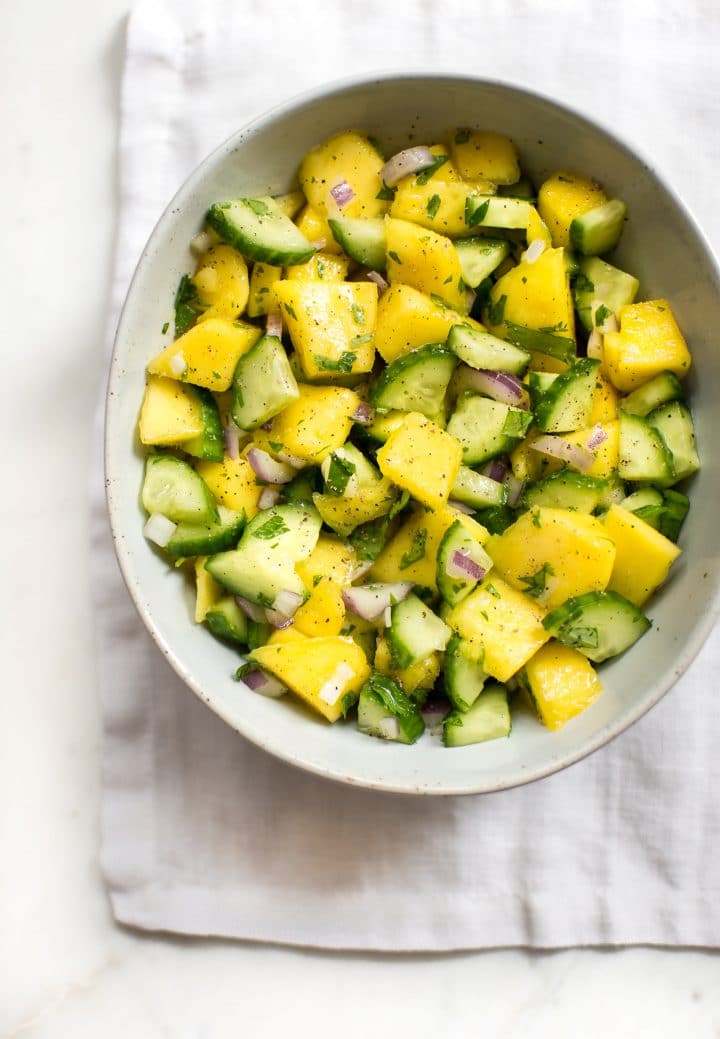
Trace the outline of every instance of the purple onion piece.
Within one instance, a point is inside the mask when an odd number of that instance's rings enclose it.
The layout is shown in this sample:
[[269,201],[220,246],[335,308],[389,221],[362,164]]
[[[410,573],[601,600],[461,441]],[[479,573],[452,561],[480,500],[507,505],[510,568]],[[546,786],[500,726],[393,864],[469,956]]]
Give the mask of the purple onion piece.
[[292,466],[278,461],[262,449],[254,447],[247,452],[247,460],[256,475],[266,483],[275,484],[283,484],[292,480],[296,473]]
[[371,621],[380,618],[388,607],[407,598],[413,586],[411,582],[397,582],[393,583],[382,583],[346,588],[342,591],[343,600],[347,608],[352,612],[363,619]]
[[386,186],[392,187],[409,174],[416,173],[433,165],[437,161],[437,157],[426,146],[418,146],[405,149],[397,153],[390,158],[380,172],[381,177]]
[[287,688],[274,676],[270,675],[258,668],[248,671],[243,675],[242,680],[252,691],[270,698],[276,698],[282,696],[287,692]]
[[589,449],[594,450],[602,444],[608,439],[608,435],[599,423],[594,426],[588,439],[586,445]]
[[478,581],[483,579],[487,571],[467,554],[459,550],[455,550],[452,554],[446,566],[446,571],[448,576],[453,579],[462,578]]
[[283,321],[281,311],[271,311],[266,316],[266,335],[282,338],[283,326]]
[[480,469],[481,474],[497,482],[503,482],[507,472],[507,466],[501,459],[493,459]]
[[355,197],[355,193],[349,183],[344,179],[342,179],[330,189],[330,193],[337,206],[342,209]]
[[276,610],[267,608],[265,611],[265,616],[269,624],[276,630],[282,630],[288,627],[292,624],[292,618]]
[[389,288],[389,284],[379,271],[370,270],[365,273],[366,279],[378,285],[379,295],[381,295]]
[[529,410],[530,406],[529,393],[517,377],[505,372],[478,369],[462,364],[457,369],[454,378],[455,387],[458,392],[469,391],[479,393],[489,397],[494,400],[522,410]]
[[238,460],[240,456],[240,436],[239,429],[232,420],[224,429],[224,444],[226,454],[233,460]]
[[508,471],[502,481],[507,489],[507,505],[514,509],[518,504],[525,486],[524,481],[518,480],[511,471]]
[[455,499],[450,499],[448,502],[448,506],[458,512],[468,515],[472,515],[475,510],[466,504]]
[[370,425],[373,421],[375,417],[375,410],[368,402],[362,401],[358,406],[352,416],[353,421],[361,425]]
[[271,487],[264,487],[261,492],[258,499],[258,510],[263,511],[276,505],[282,493],[279,487],[273,486]]
[[256,623],[265,623],[265,612],[263,608],[240,596],[235,596],[235,601],[243,613],[251,620]]
[[595,455],[586,448],[575,444],[558,436],[544,435],[531,443],[532,449],[547,456],[557,458],[567,463],[581,472],[587,471],[595,461]]

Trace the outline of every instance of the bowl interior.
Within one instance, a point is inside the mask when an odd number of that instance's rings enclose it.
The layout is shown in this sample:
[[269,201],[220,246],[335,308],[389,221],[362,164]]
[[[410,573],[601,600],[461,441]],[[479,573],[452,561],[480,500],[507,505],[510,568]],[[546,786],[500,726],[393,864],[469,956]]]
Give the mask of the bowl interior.
[[[118,555],[127,585],[146,624],[178,673],[212,709],[252,741],[286,760],[326,776],[365,786],[404,792],[453,794],[501,789],[551,773],[594,750],[632,723],[659,699],[689,663],[711,626],[718,604],[718,560],[714,513],[720,490],[720,474],[710,444],[720,442],[719,361],[714,339],[720,323],[720,298],[717,266],[684,207],[651,169],[620,142],[590,122],[554,102],[502,84],[447,77],[408,76],[339,86],[281,107],[234,136],[207,159],[180,190],[162,217],[140,260],[120,322],[112,366],[106,424],[106,462],[109,506]],[[409,143],[432,143],[456,125],[477,125],[511,135],[518,147],[524,167],[538,184],[551,171],[565,167],[598,177],[609,191],[628,202],[630,218],[615,260],[641,279],[641,298],[668,297],[690,345],[696,366],[688,379],[703,469],[692,481],[692,507],[680,541],[685,551],[665,589],[648,604],[654,627],[628,654],[602,667],[604,694],[593,706],[558,733],[550,733],[522,710],[516,713],[511,739],[449,751],[429,735],[410,748],[364,737],[350,724],[325,725],[290,700],[270,701],[249,692],[231,679],[238,656],[192,622],[192,593],[184,578],[154,553],[142,535],[143,518],[138,499],[143,463],[134,435],[147,361],[163,344],[161,328],[172,316],[172,299],[180,275],[193,269],[189,243],[211,202],[239,195],[276,193],[289,189],[298,163],[308,149],[336,131],[355,126],[375,135],[387,155]]]

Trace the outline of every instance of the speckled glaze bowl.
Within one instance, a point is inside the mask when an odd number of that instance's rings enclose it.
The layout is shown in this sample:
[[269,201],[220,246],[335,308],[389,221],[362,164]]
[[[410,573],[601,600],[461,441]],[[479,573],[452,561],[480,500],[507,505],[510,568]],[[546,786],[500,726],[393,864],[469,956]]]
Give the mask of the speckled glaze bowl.
[[[547,776],[590,754],[624,731],[654,705],[684,671],[710,631],[718,611],[719,565],[717,523],[720,481],[717,446],[720,442],[720,354],[715,343],[720,322],[720,278],[718,267],[695,222],[673,191],[630,147],[583,116],[550,99],[496,81],[409,74],[336,84],[288,102],[243,128],[205,159],[175,196],[158,223],[140,259],[119,324],[110,376],[106,428],[107,498],[118,558],[129,591],[147,628],[178,674],[207,706],[249,740],[289,763],[329,778],[369,788],[413,794],[464,794],[499,790]],[[479,125],[508,134],[516,142],[524,167],[537,184],[558,166],[592,173],[629,206],[630,218],[617,253],[619,265],[640,277],[642,298],[668,297],[692,350],[695,366],[688,380],[703,468],[692,482],[692,507],[680,541],[685,550],[665,588],[647,606],[654,628],[627,653],[602,667],[603,696],[558,733],[549,732],[524,710],[516,711],[511,738],[450,750],[428,735],[411,748],[361,735],[353,723],[326,725],[289,697],[275,702],[254,694],[232,679],[238,656],[192,622],[192,591],[181,573],[172,571],[145,541],[139,496],[144,462],[134,434],[148,359],[161,348],[160,330],[169,315],[178,278],[193,267],[189,244],[210,204],[220,198],[286,192],[303,153],[334,132],[358,126],[378,138],[387,156],[412,141],[432,143],[453,125]]]

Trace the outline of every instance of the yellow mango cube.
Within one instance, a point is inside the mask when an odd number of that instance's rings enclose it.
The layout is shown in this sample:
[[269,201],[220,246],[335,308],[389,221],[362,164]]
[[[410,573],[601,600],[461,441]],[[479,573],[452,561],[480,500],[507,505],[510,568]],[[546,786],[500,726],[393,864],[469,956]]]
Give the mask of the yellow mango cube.
[[342,586],[350,585],[354,573],[360,562],[354,549],[340,538],[322,533],[309,557],[296,565],[296,570],[307,589],[311,592],[320,579],[326,578]]
[[195,469],[205,482],[218,504],[237,511],[244,511],[248,521],[258,513],[258,501],[262,488],[257,484],[256,475],[245,457],[240,457],[234,460],[226,455],[223,462],[199,461],[195,463]]
[[549,229],[534,206],[530,206],[528,213],[528,220],[526,229],[528,245],[537,240],[542,241],[548,248],[552,246],[552,237]]
[[296,225],[308,240],[314,244],[316,248],[335,254],[342,254],[342,248],[335,240],[325,214],[308,205],[302,211],[295,221]]
[[393,431],[377,454],[377,462],[383,474],[399,487],[407,490],[415,499],[432,508],[443,505],[447,502],[459,470],[462,458],[462,448],[454,438],[429,419],[418,413],[410,413],[400,427]]
[[403,669],[396,669],[393,663],[392,653],[387,639],[383,636],[378,639],[375,652],[374,665],[376,669],[400,682],[407,695],[411,696],[416,691],[426,690],[432,688],[441,671],[442,661],[440,653],[433,651],[426,657],[414,663]]
[[620,308],[620,332],[606,333],[603,339],[603,366],[613,385],[622,392],[630,392],[663,371],[672,371],[680,380],[686,376],[691,364],[691,355],[667,300],[659,299],[627,305]]
[[197,289],[199,301],[207,308],[198,318],[198,322],[205,321],[213,317],[223,318],[230,321],[236,320],[246,308],[249,294],[249,282],[247,265],[244,257],[229,245],[221,244],[211,247],[201,258],[196,272],[192,280]]
[[421,346],[445,341],[453,324],[464,323],[478,330],[483,330],[482,324],[441,305],[413,287],[403,284],[395,284],[390,287],[379,300],[375,333],[375,346],[381,357],[389,364],[401,356]]
[[198,556],[194,562],[194,567],[196,583],[196,593],[194,619],[196,623],[202,623],[210,610],[227,594],[225,590],[204,567],[208,556]]
[[157,355],[147,366],[148,373],[187,382],[216,391],[223,391],[230,388],[236,365],[241,356],[248,352],[261,336],[261,330],[255,326],[238,322],[232,323],[224,319],[212,317],[196,325]]
[[557,374],[561,374],[566,371],[571,366],[565,361],[556,357],[536,351],[530,351],[531,359],[530,366],[531,370],[541,372]]
[[371,372],[375,355],[373,336],[376,322],[378,292],[376,284],[370,282],[328,283],[321,281],[284,281],[275,284],[275,293],[282,306],[283,315],[306,377],[310,379],[347,379],[348,375]]
[[588,658],[576,650],[551,640],[540,649],[527,663],[522,674],[522,684],[526,689],[541,722],[550,730],[558,730],[597,700],[602,692],[602,685]]
[[451,152],[454,164],[462,177],[467,180],[486,180],[499,185],[511,185],[520,179],[520,170],[517,153],[513,143],[508,137],[493,132],[459,129],[451,135]]
[[608,587],[638,606],[642,606],[659,585],[665,581],[671,566],[681,553],[677,545],[636,515],[613,503],[604,518],[604,525],[608,534],[613,540],[616,550],[615,561]]
[[387,280],[391,285],[399,283],[411,286],[431,296],[437,296],[442,303],[464,315],[469,309],[467,292],[457,251],[448,237],[404,220],[399,220],[388,217],[386,221],[387,259]]
[[389,512],[397,497],[395,489],[388,479],[383,478],[374,483],[359,486],[354,494],[346,496],[317,493],[313,493],[313,502],[323,521],[341,536],[346,537],[359,525],[384,516]]
[[588,421],[588,426],[592,427],[598,423],[607,423],[618,419],[618,393],[601,371],[596,375],[596,388],[591,412]]
[[[418,183],[416,177],[405,177],[399,184],[390,208],[390,217],[414,223],[444,235],[455,237],[468,234],[469,230],[465,216],[467,198],[485,193],[478,185],[471,186],[461,180],[447,181],[442,176],[445,170],[443,165],[436,176],[424,183]],[[487,194],[495,192],[493,185],[486,184]]]
[[343,445],[347,439],[352,425],[352,417],[361,400],[354,391],[344,387],[307,385],[300,383],[298,387],[300,396],[272,420],[268,436],[269,441],[282,444],[284,452],[302,459],[312,464],[318,464],[328,455]]
[[252,651],[248,657],[273,674],[301,699],[330,722],[336,722],[342,715],[342,699],[348,692],[358,692],[371,673],[362,649],[349,637],[337,635],[328,637],[306,638],[281,644],[266,645]]
[[569,231],[572,221],[592,209],[607,202],[607,197],[601,186],[597,182],[567,171],[557,171],[541,185],[538,194],[538,208],[541,217],[550,230],[554,246],[570,247]]
[[284,214],[289,219],[293,220],[303,207],[306,201],[304,193],[299,190],[295,190],[282,195],[273,196],[275,202]]
[[260,262],[256,262],[253,266],[250,278],[247,311],[248,316],[253,318],[264,316],[273,311],[278,310],[280,305],[275,295],[275,284],[283,278],[283,268]]
[[537,602],[510,586],[499,576],[493,573],[445,617],[446,622],[463,638],[484,651],[484,671],[503,683],[516,674],[549,638],[549,634],[543,627],[544,610]]
[[[367,137],[354,130],[340,133],[308,152],[300,165],[299,180],[309,204],[317,211],[333,217],[341,212],[344,217],[375,217],[381,215],[387,207],[387,203],[377,197],[383,186],[381,171],[384,165],[384,159]],[[340,210],[331,193],[331,189],[345,180],[352,190],[353,196]]]
[[334,636],[340,634],[345,618],[345,608],[340,585],[329,579],[322,579],[312,590],[309,598],[296,612],[293,619],[293,627],[308,637]]
[[569,510],[544,507],[536,507],[525,513],[501,534],[491,536],[485,546],[497,570],[506,581],[551,611],[569,598],[589,592],[603,590],[608,586],[615,561],[615,547],[604,524],[595,517]]
[[[619,420],[599,423],[605,435],[605,440],[596,447],[591,449],[596,458],[591,466],[585,471],[586,475],[603,479],[607,478],[617,471],[619,460],[620,426]],[[570,443],[586,448],[595,431],[594,427],[563,434],[562,438]],[[543,475],[558,471],[562,468],[564,463],[558,459],[548,458],[543,464]]]
[[194,388],[160,376],[149,376],[147,383],[139,417],[138,430],[141,443],[148,445],[166,445],[179,444],[200,435],[203,430],[202,405],[198,395]]
[[[564,349],[563,340],[569,340],[567,352],[574,355],[574,310],[568,274],[562,249],[547,249],[532,262],[522,261],[499,278],[492,289],[486,316],[492,331],[500,337],[514,339],[507,323],[555,336],[557,349]],[[527,347],[542,352],[540,345],[528,340]]]
[[[459,518],[471,535],[482,544],[490,537],[484,527],[448,506],[441,506],[433,511],[417,506],[411,513],[391,540],[387,543],[369,571],[368,580],[384,582],[410,581],[419,586],[436,591],[436,558],[441,539],[452,524]],[[425,551],[418,559],[417,547],[421,545]],[[466,524],[464,520],[471,520],[472,526]]]
[[285,628],[274,630],[267,639],[266,645],[283,645],[292,642],[302,642],[308,637],[291,625]]
[[288,281],[310,281],[341,282],[345,280],[347,276],[350,262],[347,257],[335,255],[326,251],[318,251],[305,264],[288,267],[286,276]]

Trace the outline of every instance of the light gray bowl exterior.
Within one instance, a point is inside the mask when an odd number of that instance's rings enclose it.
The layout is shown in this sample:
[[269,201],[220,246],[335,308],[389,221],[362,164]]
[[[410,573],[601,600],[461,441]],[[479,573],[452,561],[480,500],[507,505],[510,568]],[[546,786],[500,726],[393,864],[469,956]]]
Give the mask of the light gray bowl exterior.
[[[718,531],[720,416],[720,354],[716,343],[720,320],[720,280],[717,265],[696,223],[674,193],[646,163],[615,137],[557,102],[502,83],[461,78],[407,74],[345,83],[293,100],[241,130],[208,157],[182,187],[161,218],[140,259],[119,323],[110,375],[106,419],[106,472],[108,505],[118,558],[127,587],[148,630],[179,675],[211,709],[248,739],[286,761],[323,776],[369,788],[406,793],[449,795],[495,791],[538,779],[583,758],[622,732],[658,701],[684,671],[710,632],[718,612],[720,579]],[[692,507],[680,541],[684,551],[666,588],[648,604],[654,627],[630,652],[602,668],[604,694],[592,707],[557,733],[549,733],[527,713],[518,712],[510,739],[449,751],[428,736],[411,748],[364,737],[351,725],[325,726],[294,702],[265,700],[231,679],[238,656],[192,622],[192,596],[185,580],[152,551],[142,534],[143,517],[138,498],[144,460],[134,434],[147,361],[164,345],[160,329],[171,316],[173,295],[180,275],[193,269],[188,243],[201,226],[206,208],[218,199],[286,191],[303,153],[336,131],[355,126],[377,137],[386,154],[411,143],[432,143],[456,125],[476,125],[508,134],[517,143],[523,166],[537,183],[556,168],[571,168],[599,177],[610,193],[627,201],[630,215],[616,261],[641,279],[641,298],[668,297],[691,348],[695,365],[688,379],[703,469],[692,481]]]

